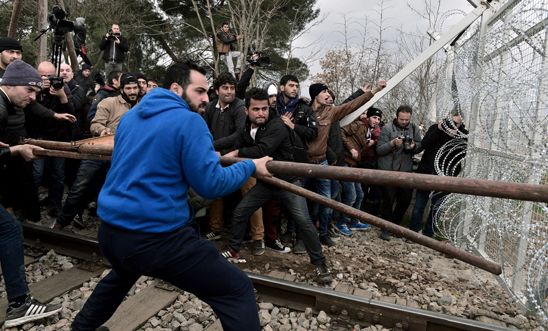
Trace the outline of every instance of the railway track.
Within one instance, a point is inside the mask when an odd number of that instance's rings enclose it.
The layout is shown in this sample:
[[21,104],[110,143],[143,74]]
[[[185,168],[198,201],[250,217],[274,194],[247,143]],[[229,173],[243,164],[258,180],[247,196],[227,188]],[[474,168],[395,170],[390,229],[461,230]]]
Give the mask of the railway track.
[[[361,325],[372,324],[381,324],[385,327],[401,330],[433,330],[446,331],[469,330],[475,331],[484,330],[510,330],[498,326],[420,309],[389,297],[385,298],[381,301],[372,299],[371,293],[341,282],[334,289],[320,288],[294,282],[292,276],[278,271],[272,271],[268,275],[248,274],[254,284],[260,299],[282,307],[302,311],[309,307],[315,312],[324,311],[335,319],[347,324],[357,323]],[[96,239],[68,232],[54,231],[44,227],[28,223],[23,225],[26,245],[47,250],[52,249],[60,254],[77,258],[86,261],[72,268],[31,286],[32,291],[39,300],[46,302],[70,290],[78,287],[92,277],[100,275],[109,265],[102,257]],[[113,330],[136,330],[159,311],[172,304],[181,293],[170,285],[160,282],[153,286],[150,286],[126,300],[107,324]],[[207,330],[220,330],[218,322],[210,326]],[[0,306],[0,312],[5,311]],[[4,317],[0,316],[0,322]]]

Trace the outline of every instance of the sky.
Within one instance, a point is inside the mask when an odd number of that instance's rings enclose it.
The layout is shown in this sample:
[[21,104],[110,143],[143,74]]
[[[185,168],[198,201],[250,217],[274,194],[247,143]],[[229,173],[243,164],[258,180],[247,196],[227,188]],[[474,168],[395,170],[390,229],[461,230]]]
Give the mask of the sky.
[[[320,23],[311,26],[310,30],[296,41],[295,55],[309,64],[310,74],[308,81],[301,82],[302,90],[301,94],[307,96],[311,77],[321,71],[319,60],[328,49],[343,47],[344,25],[345,16],[347,23],[347,33],[349,44],[360,45],[365,23],[367,18],[367,31],[366,36],[375,35],[374,31],[379,21],[380,0],[318,0],[316,7],[320,9]],[[426,31],[428,27],[427,22],[409,8],[408,3],[422,12],[426,1],[438,3],[434,0],[384,0],[384,25],[389,27],[385,33],[389,48],[401,32],[427,35]],[[439,0],[441,4],[441,12],[447,13],[442,25],[442,31],[450,28],[468,13],[474,9],[467,0]]]

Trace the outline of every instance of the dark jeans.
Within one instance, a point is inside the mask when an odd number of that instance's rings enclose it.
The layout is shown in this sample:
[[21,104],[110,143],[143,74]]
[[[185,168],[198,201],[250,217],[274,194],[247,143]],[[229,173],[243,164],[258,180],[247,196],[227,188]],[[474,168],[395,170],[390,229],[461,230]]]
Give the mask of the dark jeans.
[[[331,220],[332,215],[333,211],[330,207],[320,204],[315,204],[311,208],[310,214],[312,215],[312,219],[315,220],[319,217],[319,236],[328,236],[328,226]],[[331,199],[332,195],[332,181],[329,179],[325,179],[307,178],[305,186],[308,189],[327,198]],[[322,162],[321,161],[320,165],[328,166],[327,160],[326,160]]]
[[62,211],[57,220],[57,221],[62,227],[70,225],[74,218],[82,209],[88,195],[88,191],[97,173],[104,168],[108,168],[110,164],[108,161],[96,160],[83,160],[80,165],[76,178],[68,193],[68,195],[63,206]]
[[[245,195],[236,208],[233,214],[232,225],[232,237],[229,242],[228,246],[235,251],[239,251],[245,236],[248,221],[250,216],[265,203],[272,199],[279,199],[284,208],[287,213],[287,216],[295,221],[297,230],[299,233],[299,238],[303,240],[306,249],[309,255],[312,264],[317,265],[325,263],[325,258],[322,251],[317,232],[310,219],[305,198],[295,194],[263,183],[259,180],[256,185]],[[301,186],[301,182],[298,180],[292,183]]]
[[20,296],[25,295],[29,292],[25,277],[24,258],[22,230],[19,222],[17,221],[0,205],[0,263],[5,283],[8,301]]
[[33,175],[35,186],[39,187],[44,180],[44,175],[50,176],[46,181],[48,189],[48,196],[54,208],[61,209],[62,199],[64,191],[65,169],[65,158],[46,158],[44,159],[37,159],[33,161]]
[[434,217],[438,210],[443,198],[448,194],[444,192],[433,192],[431,199],[431,207],[429,212],[425,226],[423,228],[422,224],[425,207],[426,207],[431,191],[425,191],[417,190],[415,197],[415,205],[413,209],[411,222],[410,225],[410,229],[417,232],[423,229],[423,234],[430,237],[434,236],[434,226],[433,221]]
[[21,156],[14,156],[9,158],[0,180],[0,190],[4,206],[11,207],[15,210],[22,212],[22,217],[28,219],[33,222],[39,222],[41,217],[37,188],[34,184],[32,162],[26,162]]
[[108,320],[113,314],[135,282],[142,274],[164,280],[183,290],[194,294],[200,299],[210,305],[220,319],[224,330],[261,330],[252,283],[246,275],[220,255],[214,244],[201,238],[193,227],[184,227],[170,233],[139,233],[122,230],[102,223],[99,229],[98,238],[101,250],[112,266],[112,271],[98,283],[92,294],[74,320],[71,330],[94,330]]
[[383,187],[382,192],[383,200],[381,208],[381,218],[396,224],[401,224],[404,215],[406,211],[410,204],[412,197],[412,189],[403,188]]
[[[342,188],[343,186],[342,195],[342,202],[348,206],[352,207],[356,209],[361,210],[361,206],[364,195],[362,188],[361,183],[357,182],[342,182]],[[347,215],[343,214],[339,222],[342,223],[348,223],[361,221],[356,218],[350,219]]]

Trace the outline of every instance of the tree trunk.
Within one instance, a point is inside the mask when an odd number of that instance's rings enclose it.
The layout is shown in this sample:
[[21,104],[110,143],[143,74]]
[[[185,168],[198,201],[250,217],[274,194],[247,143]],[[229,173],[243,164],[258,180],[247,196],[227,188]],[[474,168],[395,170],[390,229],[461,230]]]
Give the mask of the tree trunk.
[[[48,0],[38,0],[38,30],[48,29],[47,13],[48,14]],[[47,34],[43,34],[39,40],[39,51],[36,65],[43,61],[47,61]]]
[[7,36],[13,38],[17,37],[16,36],[17,20],[18,21],[21,11],[22,5],[22,0],[14,0],[13,4],[13,8],[8,29],[8,32]]

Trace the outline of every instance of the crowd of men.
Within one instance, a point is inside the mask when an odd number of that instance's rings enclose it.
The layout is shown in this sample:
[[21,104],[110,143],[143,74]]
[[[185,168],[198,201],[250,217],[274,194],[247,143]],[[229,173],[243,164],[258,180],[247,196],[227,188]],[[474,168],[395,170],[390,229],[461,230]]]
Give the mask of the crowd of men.
[[[159,84],[141,74],[124,71],[122,63],[129,44],[121,35],[119,26],[115,23],[100,43],[105,59],[106,83],[97,87],[87,62],[75,74],[67,63],[60,66],[60,81],[55,79],[57,68],[50,62],[42,62],[35,69],[22,61],[22,46],[13,38],[0,38],[0,155],[2,163],[2,191],[0,244],[21,248],[10,256],[2,247],[0,255],[6,283],[20,284],[8,288],[9,305],[6,326],[29,321],[22,317],[33,307],[31,317],[41,318],[55,313],[61,308],[37,303],[28,293],[21,270],[22,248],[20,241],[20,228],[14,219],[39,222],[41,205],[54,220],[52,229],[84,226],[83,211],[90,206],[97,208],[102,223],[99,237],[104,251],[114,269],[98,287],[75,321],[74,330],[93,330],[107,320],[118,305],[97,309],[106,301],[119,303],[140,274],[162,277],[168,272],[183,278],[167,278],[172,284],[201,294],[221,317],[225,330],[238,329],[243,325],[226,317],[233,313],[230,300],[221,301],[206,289],[186,284],[180,279],[193,279],[193,275],[175,266],[137,265],[153,256],[168,256],[200,266],[199,258],[213,258],[195,249],[205,244],[181,229],[195,226],[187,203],[200,196],[209,207],[200,233],[210,244],[227,233],[228,242],[218,255],[231,262],[246,262],[241,252],[244,242],[250,239],[252,255],[263,255],[266,249],[279,253],[308,254],[319,283],[330,283],[332,278],[322,247],[335,246],[341,235],[351,237],[354,231],[370,230],[368,224],[251,177],[254,172],[259,176],[271,176],[263,165],[268,159],[324,165],[413,172],[413,156],[424,151],[418,172],[435,174],[435,155],[445,143],[466,134],[459,112],[454,112],[452,119],[433,125],[423,137],[418,126],[412,123],[413,108],[403,105],[397,109],[395,118],[383,124],[383,110],[370,107],[351,124],[341,127],[338,121],[361,107],[386,85],[385,80],[363,86],[342,102],[337,102],[328,86],[316,82],[309,87],[310,100],[300,97],[300,81],[295,75],[287,74],[266,89],[248,87],[256,67],[251,65],[236,78],[232,58],[239,57],[231,45],[240,37],[232,34],[225,23],[219,32],[217,48],[225,58],[228,71],[220,73],[209,88],[202,69],[192,64],[174,65],[168,72],[162,89],[155,89]],[[359,183],[276,175],[281,179],[400,225],[414,193],[409,189],[370,186]],[[60,158],[34,158],[33,151],[40,148],[20,144],[24,138],[64,141],[115,134],[116,149],[112,161],[84,160],[77,162]],[[443,195],[435,192],[418,191],[410,228],[429,236],[436,232],[431,218]],[[148,234],[157,234],[165,239],[173,235],[193,243],[193,258],[169,247],[150,251]],[[214,270],[242,282],[242,275],[220,262],[203,267],[204,272]],[[229,294],[233,301],[240,296],[241,309],[253,310],[250,287]],[[252,163],[240,162],[228,168],[220,168],[219,156],[254,159]],[[129,265],[121,252],[132,252],[137,247],[143,250],[141,259]],[[431,194],[433,206],[423,230],[424,209]],[[196,114],[191,116],[171,114],[176,107]],[[47,198],[39,200],[39,186],[47,187]],[[250,317],[246,329],[256,329],[258,320]],[[186,129],[176,126],[188,120],[194,125]],[[382,231],[379,238],[390,241],[390,233]],[[119,288],[118,292],[108,294],[109,286]],[[126,240],[109,240],[113,236]]]

